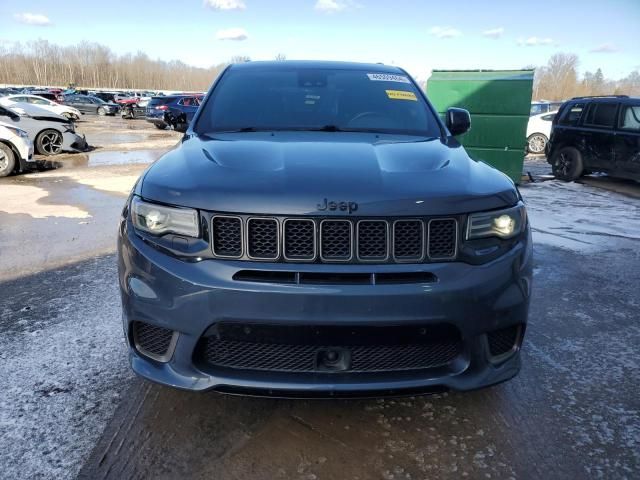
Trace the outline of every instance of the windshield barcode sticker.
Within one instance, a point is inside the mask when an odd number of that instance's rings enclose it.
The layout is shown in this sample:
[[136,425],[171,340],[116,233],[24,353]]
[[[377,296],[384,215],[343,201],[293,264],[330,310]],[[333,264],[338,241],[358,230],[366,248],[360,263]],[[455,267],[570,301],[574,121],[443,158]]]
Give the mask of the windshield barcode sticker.
[[379,73],[368,73],[367,75],[370,80],[376,81],[398,82],[403,83],[411,83],[407,76],[390,74]]

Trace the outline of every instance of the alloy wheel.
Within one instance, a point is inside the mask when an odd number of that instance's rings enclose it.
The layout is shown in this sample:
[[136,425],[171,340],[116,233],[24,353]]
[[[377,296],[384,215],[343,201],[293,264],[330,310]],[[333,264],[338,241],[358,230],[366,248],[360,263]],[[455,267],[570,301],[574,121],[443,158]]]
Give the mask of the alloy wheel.
[[43,134],[40,141],[40,144],[45,153],[45,154],[52,155],[60,153],[62,150],[63,139],[61,134],[57,132],[48,132]]
[[563,152],[558,155],[556,162],[556,168],[558,172],[563,176],[567,176],[572,166],[573,161],[570,156]]
[[546,145],[546,139],[543,135],[537,134],[533,134],[529,139],[528,143],[530,152],[537,154],[543,153]]

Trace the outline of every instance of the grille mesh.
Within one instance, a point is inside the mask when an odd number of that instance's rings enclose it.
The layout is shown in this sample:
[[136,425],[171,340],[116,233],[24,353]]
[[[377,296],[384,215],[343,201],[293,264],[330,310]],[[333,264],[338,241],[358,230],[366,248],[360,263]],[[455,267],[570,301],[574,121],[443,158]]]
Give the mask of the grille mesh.
[[428,254],[431,259],[449,258],[454,257],[456,252],[456,221],[452,219],[437,219],[429,221],[429,237]]
[[299,260],[312,260],[315,256],[315,226],[313,220],[286,220],[284,227],[285,234],[284,245],[284,253],[287,258]]
[[493,331],[488,333],[488,337],[490,352],[492,356],[497,356],[509,352],[514,346],[516,342],[519,329],[519,326],[515,325],[515,326]]
[[253,343],[229,340],[222,340],[212,336],[204,340],[203,360],[214,366],[238,369],[280,372],[318,372],[317,357],[320,350],[334,348],[348,349],[351,355],[351,362],[347,372],[385,372],[417,370],[439,367],[449,364],[461,353],[461,343],[457,340],[442,340],[438,342],[410,345],[390,345],[322,346],[299,344]]
[[429,220],[417,219],[384,220],[372,219],[328,219],[324,220],[307,218],[278,219],[273,217],[263,218],[248,218],[244,221],[239,217],[219,215],[212,218],[212,246],[215,256],[231,258],[248,258],[279,261],[316,261],[318,250],[321,262],[417,262],[450,260],[455,259],[457,252],[458,223],[456,219],[438,218]]
[[394,223],[394,258],[401,260],[414,260],[422,258],[424,249],[424,236],[423,223],[418,220],[401,220]]
[[384,259],[388,256],[387,222],[383,221],[371,220],[373,221],[362,221],[358,223],[358,240],[357,244],[358,248],[358,258],[366,260],[375,260]]
[[143,322],[135,321],[133,325],[134,338],[138,349],[143,353],[159,357],[166,355],[170,345],[173,334],[172,330],[166,328],[153,325]]
[[240,218],[216,216],[213,220],[213,250],[215,254],[219,256],[238,257],[242,255],[242,222]]
[[274,259],[278,257],[278,222],[274,219],[250,219],[248,222],[248,252],[251,257],[255,258],[270,259]]
[[334,221],[328,220],[321,223],[321,255],[323,259],[332,260],[349,260],[352,254],[351,251],[352,242],[351,221]]

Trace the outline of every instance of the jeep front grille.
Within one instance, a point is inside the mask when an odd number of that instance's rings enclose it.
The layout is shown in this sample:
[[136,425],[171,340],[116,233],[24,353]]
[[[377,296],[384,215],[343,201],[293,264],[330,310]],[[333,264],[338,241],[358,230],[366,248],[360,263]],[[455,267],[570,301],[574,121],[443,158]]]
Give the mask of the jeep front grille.
[[296,262],[347,263],[419,263],[425,261],[448,261],[457,257],[458,223],[456,218],[345,219],[325,218],[293,218],[214,215],[211,222],[212,230],[212,249],[215,257],[249,260]]

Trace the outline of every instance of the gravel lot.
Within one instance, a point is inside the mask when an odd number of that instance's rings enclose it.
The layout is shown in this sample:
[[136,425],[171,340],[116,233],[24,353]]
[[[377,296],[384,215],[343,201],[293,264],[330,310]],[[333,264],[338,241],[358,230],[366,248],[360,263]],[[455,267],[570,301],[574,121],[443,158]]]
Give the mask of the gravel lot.
[[[571,185],[551,180],[521,185],[534,229],[536,263],[534,293],[520,376],[509,382],[483,391],[394,399],[350,401],[287,401],[180,392],[145,382],[129,373],[122,334],[114,257],[116,222],[129,189],[146,166],[178,141],[179,133],[160,131],[140,120],[124,121],[118,118],[88,118],[77,127],[97,149],[87,154],[61,155],[49,171],[0,179],[0,440],[2,478],[186,478],[257,479],[584,478],[638,478],[640,474],[640,328],[638,324],[640,268],[640,185],[596,176]],[[524,168],[540,179],[551,172],[543,157],[529,157]]]

